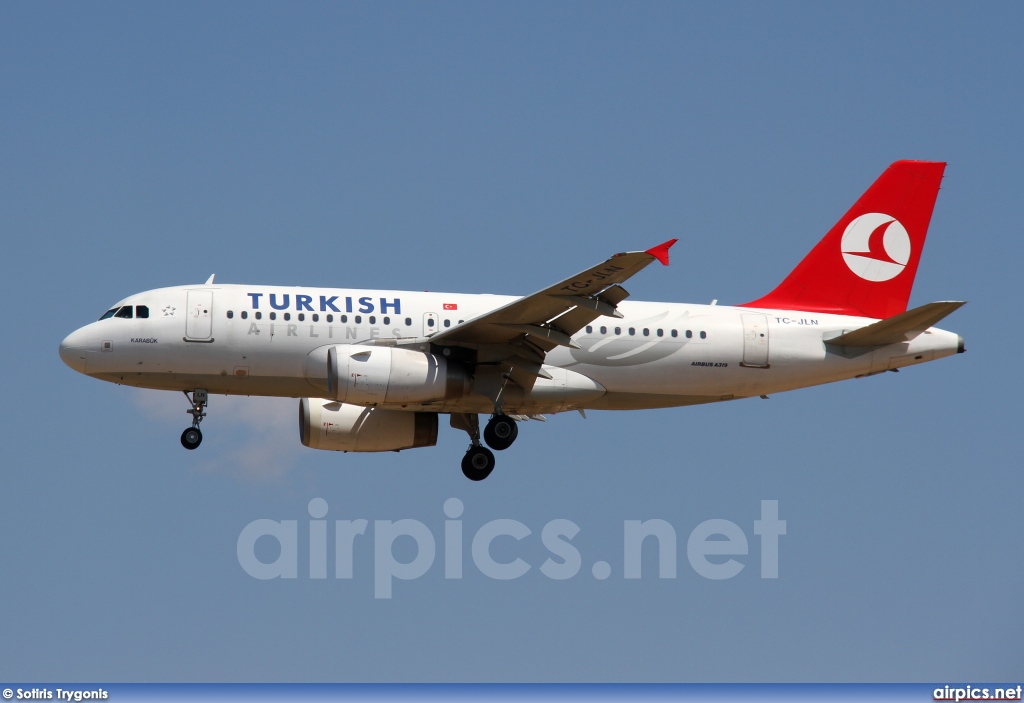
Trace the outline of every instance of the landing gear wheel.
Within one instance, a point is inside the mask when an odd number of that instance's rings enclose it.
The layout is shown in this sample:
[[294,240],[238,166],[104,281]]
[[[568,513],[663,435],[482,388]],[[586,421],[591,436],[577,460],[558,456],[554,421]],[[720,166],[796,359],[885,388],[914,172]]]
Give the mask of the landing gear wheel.
[[493,470],[495,465],[495,459],[493,453],[485,447],[479,446],[472,446],[467,452],[462,461],[462,470],[465,476],[471,480],[476,481],[480,481],[488,477]]
[[516,421],[510,417],[502,414],[493,416],[486,425],[483,434],[485,442],[493,449],[498,451],[506,449],[515,441],[518,435],[518,427]]
[[202,434],[198,427],[189,427],[183,431],[180,440],[182,445],[185,449],[192,450],[196,449],[200,444],[202,440]]

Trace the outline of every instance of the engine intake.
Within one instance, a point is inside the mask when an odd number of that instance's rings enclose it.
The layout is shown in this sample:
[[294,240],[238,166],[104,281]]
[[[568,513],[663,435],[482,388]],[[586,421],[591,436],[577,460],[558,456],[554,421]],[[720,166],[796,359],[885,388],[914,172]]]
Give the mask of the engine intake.
[[351,405],[335,401],[304,397],[300,401],[299,410],[300,439],[303,445],[315,449],[360,452],[394,451],[435,445],[438,431],[438,413],[414,412]]
[[343,402],[367,406],[371,405],[433,402],[460,398],[467,393],[469,380],[467,372],[460,364],[450,362],[443,356],[394,347],[355,345],[334,345],[314,350],[308,358],[306,376],[312,385],[325,393],[326,397]]

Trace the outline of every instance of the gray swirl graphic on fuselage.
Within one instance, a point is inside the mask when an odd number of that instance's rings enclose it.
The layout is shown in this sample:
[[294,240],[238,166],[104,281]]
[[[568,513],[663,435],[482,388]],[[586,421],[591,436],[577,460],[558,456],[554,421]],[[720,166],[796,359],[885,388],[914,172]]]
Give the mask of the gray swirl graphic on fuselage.
[[[587,348],[567,350],[575,361],[566,367],[582,364],[611,367],[640,365],[664,359],[678,352],[695,340],[669,336],[672,328],[680,330],[680,336],[689,324],[690,329],[695,318],[688,311],[670,321],[665,321],[670,312],[666,311],[648,318],[632,321],[627,324],[617,320],[610,324],[599,325],[608,329],[608,334]],[[638,330],[635,336],[628,335],[627,331],[630,326]],[[651,335],[647,337],[641,336],[644,328],[651,330]],[[665,336],[657,337],[657,328],[663,329]],[[615,327],[622,328],[622,334],[613,334]],[[585,344],[592,336],[580,340]]]

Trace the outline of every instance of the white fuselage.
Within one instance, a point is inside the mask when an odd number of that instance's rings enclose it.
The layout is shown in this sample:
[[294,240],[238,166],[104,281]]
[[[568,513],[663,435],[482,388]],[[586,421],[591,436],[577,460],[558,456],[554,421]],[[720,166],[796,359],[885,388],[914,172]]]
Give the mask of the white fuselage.
[[[209,284],[158,289],[130,296],[113,307],[146,306],[149,317],[108,317],[69,334],[61,346],[61,357],[73,368],[89,376],[124,385],[167,390],[207,389],[209,393],[293,397],[322,397],[313,366],[319,350],[338,344],[376,344],[376,340],[428,337],[516,300],[511,296]],[[507,395],[506,412],[549,413],[572,409],[634,409],[688,405],[768,394],[871,374],[947,356],[963,349],[959,336],[933,327],[908,342],[858,350],[826,345],[825,339],[875,322],[868,318],[727,306],[623,301],[617,308],[624,318],[600,317],[571,337],[580,348],[558,347],[546,355],[544,368],[553,379],[541,379],[532,393]],[[454,400],[393,405],[397,409],[449,412],[492,412],[495,402],[481,390]]]

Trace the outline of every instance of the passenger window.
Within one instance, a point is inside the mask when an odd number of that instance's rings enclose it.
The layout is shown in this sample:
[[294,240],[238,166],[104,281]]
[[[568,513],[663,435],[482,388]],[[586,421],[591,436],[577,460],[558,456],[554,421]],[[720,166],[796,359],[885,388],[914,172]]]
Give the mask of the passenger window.
[[700,334],[700,338],[702,339],[706,339],[707,336],[705,331],[701,331]]
[[314,322],[318,322],[319,320],[319,315],[315,313],[312,316],[312,321]]
[[588,334],[592,334],[593,332],[593,327],[588,325],[586,328],[587,335]]
[[607,334],[607,327],[605,326],[601,326],[600,328],[600,332],[602,335]]
[[621,335],[621,328],[619,327],[615,327],[615,335]]
[[270,320],[276,320],[276,312],[270,312],[269,315]]
[[650,334],[650,332],[648,328],[644,328],[643,331],[643,335],[645,336],[649,336]]
[[375,316],[369,316],[368,320],[369,324],[373,325],[374,324],[376,323],[376,319]]
[[[304,321],[305,317],[304,318],[304,313],[298,313],[297,318],[297,320],[301,322]],[[286,319],[288,319],[288,315],[286,313]]]
[[328,314],[326,317],[326,321],[329,323],[332,323],[333,321],[333,316],[332,314]]
[[362,320],[362,319],[360,315],[356,315],[354,318],[355,325],[356,324],[361,324]]
[[686,330],[685,335],[686,338],[688,339],[692,338],[692,331],[690,330]]
[[658,329],[657,331],[657,335],[658,337],[662,337],[664,336],[664,332],[663,329]]
[[678,331],[674,329],[672,330],[671,331],[671,336],[674,338],[678,337]]
[[434,321],[432,318],[428,318],[427,322],[427,326],[432,328],[434,325]]
[[283,319],[286,321],[290,321],[290,313],[287,313],[287,312],[283,314]]
[[119,309],[115,315],[115,317],[119,318],[128,319],[132,319],[133,315],[133,311],[131,306],[124,306]]
[[451,322],[450,321],[449,319],[445,319],[444,322],[444,327],[450,327]]
[[248,318],[248,314],[247,311],[241,311],[240,315],[242,319],[246,319]]
[[385,316],[382,321],[384,325],[390,325],[390,318],[387,316]]
[[262,319],[262,314],[259,310],[254,313],[255,319],[259,320]]
[[149,319],[149,310],[148,306],[142,305],[137,305],[135,309],[136,318],[141,319]]
[[343,323],[347,323],[348,319],[347,320],[347,315],[341,315],[340,318],[340,322]]
[[412,321],[411,318],[407,318],[409,317],[405,318],[405,326],[409,327],[410,326],[412,325]]
[[232,319],[234,315],[233,311],[230,311],[230,310],[226,312],[226,316],[228,319]]
[[113,317],[116,312],[117,312],[118,308],[113,308],[104,313],[99,319],[102,320],[107,319]]
[[628,331],[630,336],[634,336],[635,334],[635,328],[630,327]]

